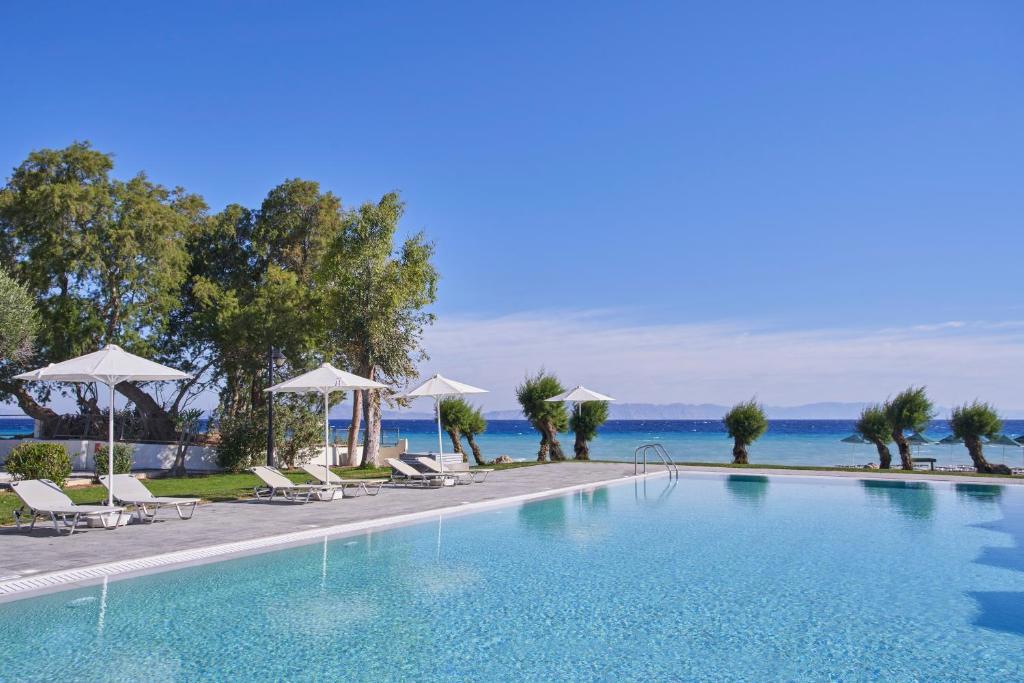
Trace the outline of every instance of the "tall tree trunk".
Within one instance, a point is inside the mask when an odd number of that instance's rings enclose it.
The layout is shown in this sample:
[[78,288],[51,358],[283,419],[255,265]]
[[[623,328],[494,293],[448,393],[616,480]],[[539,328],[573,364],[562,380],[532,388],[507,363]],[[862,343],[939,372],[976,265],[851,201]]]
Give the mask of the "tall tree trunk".
[[891,469],[891,461],[892,457],[887,444],[880,440],[873,442],[879,455],[879,459],[880,469]]
[[566,460],[565,455],[557,436],[557,432],[553,424],[549,422],[545,422],[545,427],[549,444],[550,457],[553,462]]
[[347,441],[348,464],[352,466],[357,466],[361,464],[361,456],[357,455],[359,428],[362,417],[362,392],[358,390],[352,391],[352,411],[351,422],[348,430]]
[[903,470],[913,470],[913,466],[912,455],[910,446],[901,430],[893,430],[892,437],[898,447],[901,460],[901,465]]
[[589,446],[588,442],[581,433],[577,432],[575,436],[574,451],[575,459],[580,460],[589,460]]
[[473,454],[475,462],[479,466],[487,464],[482,455],[481,449],[475,439],[475,436],[471,431],[465,435]]
[[364,440],[363,457],[363,465],[367,467],[380,467],[381,410],[378,390],[365,390],[366,416],[366,436]]
[[975,436],[965,436],[964,441],[977,472],[985,474],[1012,474],[1012,470],[1004,464],[994,464],[988,463],[983,453],[983,447],[979,438]]
[[734,439],[733,456],[733,464],[741,464],[745,465],[748,464],[748,456],[747,445],[738,439]]
[[550,447],[547,435],[542,429],[541,432],[541,436],[538,453],[537,462],[548,462],[548,458]]
[[121,382],[115,386],[115,390],[127,398],[134,404],[145,421],[146,427],[144,436],[149,440],[160,441],[175,441],[177,431],[173,417],[145,391],[133,382]]

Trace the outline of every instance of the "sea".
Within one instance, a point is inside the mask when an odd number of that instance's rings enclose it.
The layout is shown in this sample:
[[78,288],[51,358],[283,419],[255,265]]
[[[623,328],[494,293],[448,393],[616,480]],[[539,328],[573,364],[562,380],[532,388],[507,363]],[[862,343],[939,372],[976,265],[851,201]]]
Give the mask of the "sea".
[[[731,462],[732,442],[720,420],[611,420],[603,425],[591,446],[591,459],[632,461],[636,448],[647,443],[660,443],[674,459],[681,462]],[[854,420],[770,420],[767,432],[749,448],[751,463],[816,466],[861,465],[878,461],[875,446],[843,443],[842,439],[854,432]],[[477,440],[487,460],[506,454],[516,461],[536,459],[540,435],[524,420],[492,420]],[[408,438],[410,451],[437,452],[436,422],[429,420],[386,420],[382,423],[384,443],[392,443]],[[933,445],[914,446],[914,456],[935,458],[938,465],[971,464],[964,445]],[[1024,448],[988,445],[985,452],[990,461],[1006,463],[1012,467],[1024,467]],[[32,434],[32,421],[26,418],[0,417],[0,438]],[[950,434],[947,420],[935,420],[923,433],[931,439],[938,440]],[[347,419],[331,419],[332,438],[343,442],[348,425]],[[1014,436],[1024,435],[1024,420],[1005,420],[1004,433]],[[574,436],[569,433],[561,435],[562,448],[571,457]],[[451,452],[451,442],[445,433],[443,440],[444,452]],[[894,443],[891,448],[895,461],[898,456]]]

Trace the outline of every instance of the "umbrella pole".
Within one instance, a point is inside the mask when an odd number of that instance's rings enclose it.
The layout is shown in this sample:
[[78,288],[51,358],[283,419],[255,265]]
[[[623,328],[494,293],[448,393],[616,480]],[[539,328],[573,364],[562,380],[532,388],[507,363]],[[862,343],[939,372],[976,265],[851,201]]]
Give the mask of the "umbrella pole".
[[440,414],[440,397],[435,397],[435,408],[437,424],[438,442],[438,460],[441,472],[443,473],[444,469],[443,460],[443,449],[442,432]]
[[329,483],[330,479],[329,458],[329,391],[324,391],[324,420],[325,448],[324,453],[325,475],[326,480],[325,483]]
[[108,384],[109,390],[109,398],[110,404],[109,408],[108,433],[108,506],[114,506],[114,428],[114,412],[115,392],[114,385],[112,382]]

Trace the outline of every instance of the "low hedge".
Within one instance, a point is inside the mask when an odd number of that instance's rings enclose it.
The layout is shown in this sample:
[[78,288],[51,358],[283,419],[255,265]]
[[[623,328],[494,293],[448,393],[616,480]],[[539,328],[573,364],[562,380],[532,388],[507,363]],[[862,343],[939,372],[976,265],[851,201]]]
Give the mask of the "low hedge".
[[[134,447],[124,443],[114,443],[114,474],[121,474],[130,473],[132,466]],[[97,479],[102,475],[107,475],[108,463],[107,445],[103,444],[97,450],[94,457],[95,465],[95,475]]]
[[11,474],[23,479],[48,479],[60,486],[64,485],[72,470],[71,462],[67,451],[63,445],[52,443],[29,442],[18,445],[11,451],[5,463],[6,470]]

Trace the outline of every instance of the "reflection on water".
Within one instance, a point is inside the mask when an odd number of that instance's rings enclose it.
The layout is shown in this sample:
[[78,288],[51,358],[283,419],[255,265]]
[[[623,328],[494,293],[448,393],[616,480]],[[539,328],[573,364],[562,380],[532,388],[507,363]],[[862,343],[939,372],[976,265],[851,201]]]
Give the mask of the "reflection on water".
[[880,480],[865,479],[859,481],[868,497],[873,500],[885,503],[895,512],[906,518],[927,520],[932,518],[935,510],[935,504],[934,491],[927,483],[914,481]]
[[983,504],[994,504],[998,503],[1003,493],[1003,487],[998,485],[967,483],[955,483],[954,488],[957,494],[958,499],[965,502],[975,502]]
[[767,494],[770,480],[768,476],[762,475],[751,475],[735,474],[726,476],[725,486],[730,495],[736,500],[747,504],[760,505],[763,501]]
[[[1011,545],[1001,544],[984,547],[975,562],[982,565],[992,566],[1017,572],[1024,572],[1024,500],[1016,491],[1011,495],[1003,496],[1003,487],[972,484],[956,484],[959,499],[961,486],[968,487],[974,494],[972,500],[980,500],[975,496],[984,494],[974,489],[988,488],[998,489],[998,493],[990,494],[988,501],[998,503],[1003,518],[977,525],[988,530],[1004,533],[1010,537]],[[967,592],[978,604],[980,610],[973,623],[982,627],[1024,636],[1024,591],[982,591]]]
[[678,479],[670,477],[663,478],[658,477],[653,479],[643,478],[634,482],[634,498],[636,501],[651,505],[655,507],[659,506],[667,500],[669,495],[678,483]]
[[565,530],[567,518],[567,505],[569,498],[562,496],[546,500],[527,503],[519,507],[518,520],[523,528],[547,534],[559,533]]

